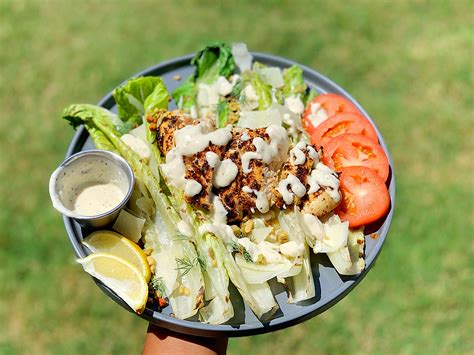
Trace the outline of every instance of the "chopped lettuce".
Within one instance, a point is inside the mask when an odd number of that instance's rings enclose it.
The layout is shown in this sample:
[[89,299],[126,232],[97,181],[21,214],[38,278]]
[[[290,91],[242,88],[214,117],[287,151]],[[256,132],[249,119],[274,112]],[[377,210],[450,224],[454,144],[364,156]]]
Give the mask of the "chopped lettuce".
[[305,92],[307,87],[304,81],[303,75],[303,71],[301,67],[297,65],[292,65],[291,67],[284,70],[283,73],[283,78],[284,84],[282,90],[283,95],[285,98],[290,96],[303,95]]
[[258,110],[264,110],[268,108],[272,103],[272,99],[271,86],[264,83],[260,77],[256,72],[252,71],[248,71],[242,74],[245,84],[250,84],[258,97]]
[[223,99],[221,99],[218,103],[216,110],[217,112],[216,127],[218,128],[222,128],[226,126],[229,118],[229,115],[230,111],[229,106],[227,100]]
[[194,80],[198,83],[202,83],[211,84],[216,81],[219,76],[227,77],[233,74],[235,66],[234,60],[229,46],[224,43],[218,42],[207,46],[197,53],[191,61],[191,64],[196,66],[196,70],[194,74]]
[[156,108],[167,108],[169,96],[165,85],[162,79],[159,77],[147,76],[149,77],[141,77],[128,80],[124,85],[114,90],[113,95],[115,101],[117,105],[119,118],[124,121],[128,121],[132,116],[141,115]]
[[181,85],[176,88],[171,94],[173,98],[176,103],[178,109],[181,109],[186,112],[190,112],[191,108],[196,105],[196,85],[191,76]]

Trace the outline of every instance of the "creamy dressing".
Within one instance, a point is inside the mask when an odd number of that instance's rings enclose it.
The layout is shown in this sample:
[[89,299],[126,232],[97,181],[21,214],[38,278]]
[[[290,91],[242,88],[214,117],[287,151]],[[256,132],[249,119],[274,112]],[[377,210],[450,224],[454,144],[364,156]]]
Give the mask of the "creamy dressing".
[[315,169],[313,169],[307,179],[309,186],[308,194],[314,193],[318,191],[322,187],[328,188],[325,190],[329,195],[335,202],[339,202],[340,198],[339,189],[339,181],[335,174],[332,170],[322,163],[317,163]]
[[150,159],[151,153],[151,152],[147,144],[141,139],[137,137],[130,134],[125,134],[119,138],[130,148],[139,155],[140,159],[148,161]]
[[266,128],[266,132],[270,138],[270,144],[260,137],[255,137],[252,142],[256,149],[256,152],[247,152],[242,155],[242,171],[246,174],[250,172],[251,170],[249,166],[251,160],[256,159],[262,160],[266,164],[270,163],[273,161],[286,161],[288,146],[289,145],[287,132],[282,126],[272,125]]
[[213,185],[218,188],[225,187],[229,185],[236,177],[238,173],[238,168],[233,161],[229,159],[225,159],[217,165],[217,167],[214,172],[213,177]]
[[241,135],[240,139],[244,142],[248,141],[249,139],[250,141],[250,136],[249,136],[247,131],[246,131]]
[[306,160],[306,154],[301,150],[306,148],[306,146],[307,146],[305,142],[299,142],[295,147],[290,150],[290,156],[292,159],[292,164],[295,165],[301,165],[305,164]]
[[74,202],[73,212],[83,216],[92,216],[101,214],[109,211],[118,206],[125,196],[124,192],[115,184],[111,183],[106,183],[102,184],[95,184],[87,186],[78,192],[76,200]]
[[[269,201],[265,192],[252,189],[248,186],[244,186],[243,188],[242,186],[242,191],[247,193],[250,194],[254,194],[256,197],[256,201],[255,201],[258,211],[262,213],[267,213],[270,208],[270,206]],[[254,213],[254,211],[251,212]]]
[[264,241],[257,243],[253,243],[249,238],[246,237],[238,239],[238,243],[244,247],[251,257],[253,262],[257,262],[260,254],[265,258],[266,263],[271,264],[276,264],[280,263],[285,262],[286,259],[279,253],[280,247],[277,245]]
[[308,116],[313,126],[316,127],[328,118],[328,115],[326,111],[321,105],[320,103],[311,103],[310,106],[310,113]]
[[211,151],[207,151],[209,152],[206,152],[206,160],[209,165],[211,168],[215,168],[220,162],[219,156],[215,153]]
[[[286,204],[289,205],[293,203],[294,195],[299,197],[303,197],[306,193],[306,188],[296,176],[290,173],[289,173],[287,177],[279,182],[277,190],[281,195]],[[288,189],[291,188],[291,191]]]
[[[161,165],[163,172],[176,187],[183,189],[187,186],[187,179],[185,179],[185,173],[186,169],[183,158],[185,156],[192,156],[206,149],[211,143],[216,145],[223,146],[227,144],[232,138],[232,125],[219,129],[208,132],[208,128],[205,124],[201,123],[197,125],[188,125],[179,130],[174,133],[175,143],[175,147],[168,152],[166,156],[166,164]],[[206,158],[217,164],[215,156],[206,153]],[[192,192],[198,188],[195,184]]]
[[313,159],[313,166],[314,168],[319,161],[319,156],[316,150],[310,145],[309,144],[306,148],[309,156]]
[[228,213],[221,201],[219,196],[213,196],[212,201],[213,202],[212,209],[212,223],[205,223],[199,227],[199,232],[202,236],[205,233],[212,233],[221,238],[227,244],[231,242],[236,239],[232,229],[227,223],[227,215]]
[[304,105],[302,101],[299,96],[300,95],[293,95],[291,96],[286,98],[285,101],[285,106],[291,111],[298,115],[301,115],[304,111]]
[[184,221],[180,220],[177,224],[178,231],[183,235],[190,238],[193,234],[192,230],[189,224]]
[[196,196],[196,195],[200,193],[202,189],[202,185],[198,182],[192,179],[187,179],[186,182],[184,192],[185,196],[190,197]]

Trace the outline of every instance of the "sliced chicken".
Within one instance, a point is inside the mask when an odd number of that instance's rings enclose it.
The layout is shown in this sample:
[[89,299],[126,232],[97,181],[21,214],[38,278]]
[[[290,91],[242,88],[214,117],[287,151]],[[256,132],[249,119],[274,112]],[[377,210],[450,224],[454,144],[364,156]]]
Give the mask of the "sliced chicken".
[[[313,168],[315,161],[318,157],[316,150],[310,145],[304,143],[300,143],[290,151],[290,156],[283,166],[279,176],[279,184],[273,188],[273,200],[276,206],[280,209],[288,208],[295,204],[299,206],[302,198],[305,196],[308,189],[307,179]],[[299,188],[299,191],[294,191],[292,190]]]
[[[206,152],[214,152],[221,159],[225,152],[225,147],[210,144],[206,149],[194,155],[182,157],[186,168],[184,178],[188,180],[193,180],[202,186],[200,192],[193,196],[184,196],[185,200],[194,206],[209,210],[211,206],[212,181],[214,168],[210,166],[206,158]],[[150,130],[156,131],[156,144],[165,157],[175,146],[175,140],[174,133],[178,130],[190,124],[195,125],[202,122],[198,120],[194,120],[188,115],[179,110],[170,111],[162,109],[154,112],[154,114],[147,117],[147,121],[150,122]]]
[[246,173],[243,172],[242,165],[242,156],[248,152],[255,152],[256,149],[252,142],[253,138],[260,137],[268,142],[269,138],[264,129],[259,129],[255,130],[234,128],[232,140],[230,145],[224,156],[225,159],[230,159],[239,169],[236,179],[228,186],[220,189],[219,196],[224,206],[228,212],[227,218],[228,222],[240,221],[245,215],[256,209],[256,198],[252,190],[260,191],[264,184],[263,163],[261,160],[253,159],[249,161],[248,167],[250,171]]
[[156,142],[158,147],[163,155],[164,157],[175,145],[174,132],[190,124],[195,124],[190,116],[179,110],[169,111],[165,109],[160,109],[155,111],[150,115],[146,117],[147,121],[151,124],[149,126],[150,130],[156,132]]
[[[310,213],[318,217],[322,217],[336,208],[340,201],[338,189],[337,177],[331,175],[333,172],[319,162],[319,154],[312,145],[308,145],[302,142],[296,145],[290,152],[290,157],[285,163],[281,171],[279,179],[279,184],[273,190],[273,199],[276,206],[281,209],[296,205],[302,208],[304,213]],[[329,180],[324,184],[320,186],[315,182],[321,180],[321,174],[325,174],[324,180]],[[327,186],[332,183],[333,188]]]
[[326,188],[321,188],[320,190],[312,194],[308,194],[303,198],[302,203],[302,213],[309,213],[314,215],[317,217],[322,217],[332,211],[338,206],[340,201],[333,199],[326,190]]

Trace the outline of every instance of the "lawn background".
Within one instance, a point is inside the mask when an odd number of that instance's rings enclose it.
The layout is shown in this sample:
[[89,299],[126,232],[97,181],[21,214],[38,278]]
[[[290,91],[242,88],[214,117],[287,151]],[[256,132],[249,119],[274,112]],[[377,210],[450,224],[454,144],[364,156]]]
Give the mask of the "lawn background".
[[394,160],[397,182],[396,208],[391,232],[376,266],[353,292],[333,308],[306,323],[268,335],[230,340],[229,354],[408,353],[473,353],[473,254],[473,1],[239,1],[220,3],[212,1],[0,1],[0,325],[0,354],[80,354],[127,354],[140,353],[147,324],[106,297],[76,263],[59,215],[51,207],[47,190],[49,175],[63,159],[73,132],[60,118],[61,109],[71,103],[94,103],[129,76],[158,62],[198,50],[210,40],[243,41],[253,50],[285,56],[320,71],[349,91],[366,109],[380,128]]

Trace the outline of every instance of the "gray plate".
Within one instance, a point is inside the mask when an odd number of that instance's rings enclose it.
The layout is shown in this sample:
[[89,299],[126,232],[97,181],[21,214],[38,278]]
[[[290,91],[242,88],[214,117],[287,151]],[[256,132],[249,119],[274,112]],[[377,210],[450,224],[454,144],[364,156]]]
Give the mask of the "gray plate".
[[[231,284],[231,296],[235,311],[235,316],[225,325],[210,325],[201,323],[195,320],[180,320],[170,316],[170,306],[160,312],[147,308],[140,316],[156,325],[187,334],[212,337],[231,337],[244,336],[265,333],[298,324],[326,310],[335,304],[350,292],[364,277],[374,264],[388,233],[394,209],[395,191],[395,182],[392,166],[392,161],[382,137],[377,128],[380,144],[388,156],[391,168],[389,177],[387,181],[391,198],[391,207],[387,216],[376,224],[366,227],[366,235],[376,232],[379,236],[376,240],[366,236],[366,268],[360,275],[349,277],[339,275],[332,266],[325,255],[312,256],[312,263],[316,289],[316,296],[312,299],[299,304],[288,304],[285,290],[277,283],[270,283],[280,308],[278,312],[262,322],[258,320],[248,307],[244,304],[235,288]],[[161,76],[170,92],[193,72],[194,67],[189,64],[193,54],[159,64],[140,73],[135,76]],[[331,92],[341,94],[353,102],[367,118],[373,122],[361,106],[345,91],[333,82],[317,72],[300,64],[303,69],[305,80],[309,87],[314,89],[321,93]],[[81,243],[83,236],[87,236],[91,231],[81,229],[79,225],[70,218],[65,217],[64,221],[68,236],[78,257],[85,257],[90,253]],[[73,139],[67,152],[67,157],[79,151],[90,149],[94,147],[84,127],[80,127]],[[260,53],[253,53],[255,59],[267,65],[285,68],[298,63],[282,58]],[[113,291],[99,281],[94,279],[97,285],[110,297],[127,310],[132,311]],[[115,105],[111,92],[99,102],[100,106],[115,111]],[[172,79],[178,74],[183,80],[179,81]],[[174,108],[173,102],[170,108]]]

